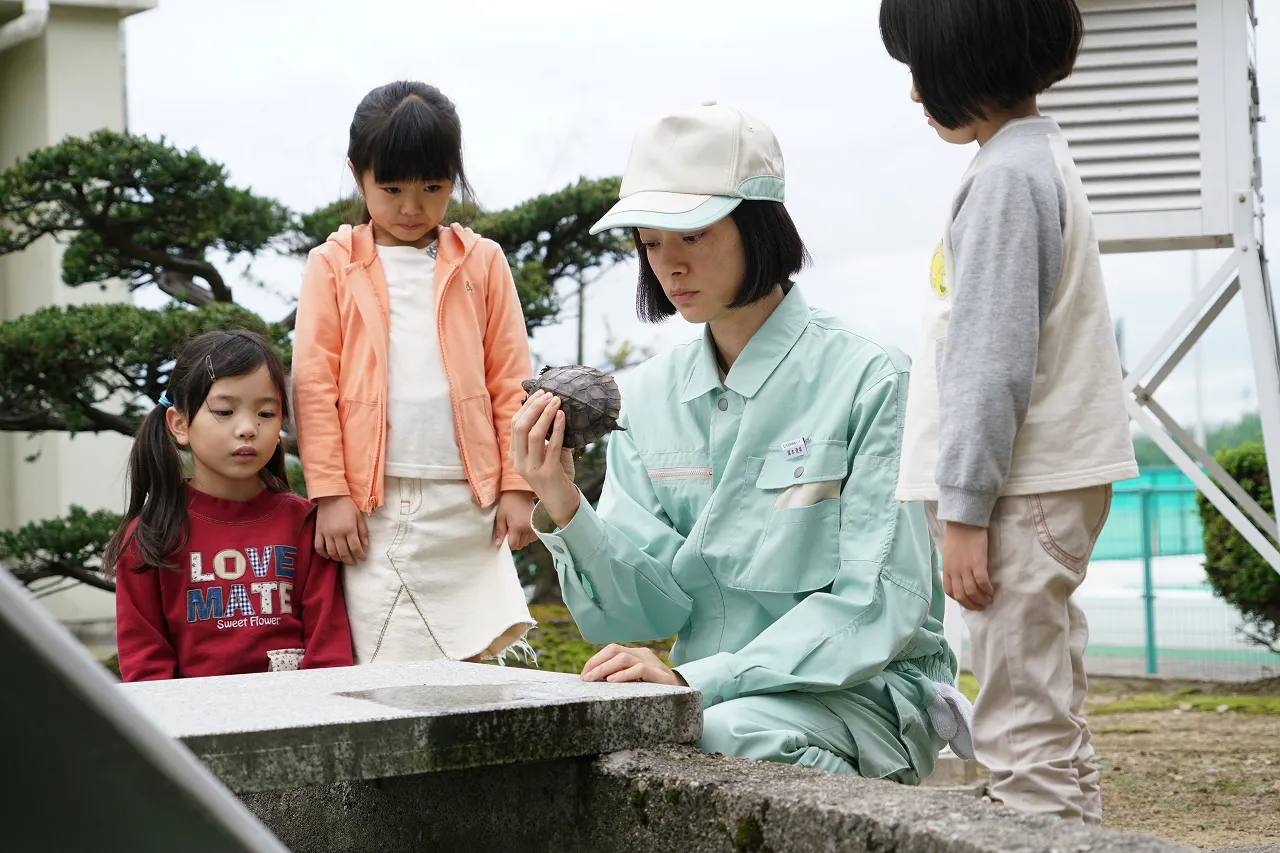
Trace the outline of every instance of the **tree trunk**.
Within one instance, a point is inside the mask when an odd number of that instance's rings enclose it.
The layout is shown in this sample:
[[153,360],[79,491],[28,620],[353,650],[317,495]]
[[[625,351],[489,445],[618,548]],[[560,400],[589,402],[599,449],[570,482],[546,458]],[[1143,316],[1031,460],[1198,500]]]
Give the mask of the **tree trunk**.
[[537,604],[550,604],[564,606],[563,597],[557,574],[553,566],[549,570],[539,571],[535,576],[535,586],[532,603]]
[[165,269],[156,278],[156,283],[160,290],[178,301],[198,307],[210,304],[214,301],[214,294],[208,289],[196,284],[192,276],[181,272]]
[[585,364],[584,341],[585,319],[585,292],[586,286],[585,282],[579,279],[578,284],[578,307],[577,330],[577,357],[576,364]]

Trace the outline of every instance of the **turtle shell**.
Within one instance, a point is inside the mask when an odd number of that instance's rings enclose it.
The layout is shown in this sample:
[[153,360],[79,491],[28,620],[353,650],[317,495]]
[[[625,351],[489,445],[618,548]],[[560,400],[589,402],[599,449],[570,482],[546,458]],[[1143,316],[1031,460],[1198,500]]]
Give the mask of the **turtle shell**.
[[544,367],[537,377],[523,382],[522,386],[529,395],[541,389],[559,398],[565,415],[565,432],[563,446],[572,449],[580,449],[598,440],[610,431],[623,429],[616,424],[621,408],[621,395],[613,376],[588,366],[572,365],[557,367]]

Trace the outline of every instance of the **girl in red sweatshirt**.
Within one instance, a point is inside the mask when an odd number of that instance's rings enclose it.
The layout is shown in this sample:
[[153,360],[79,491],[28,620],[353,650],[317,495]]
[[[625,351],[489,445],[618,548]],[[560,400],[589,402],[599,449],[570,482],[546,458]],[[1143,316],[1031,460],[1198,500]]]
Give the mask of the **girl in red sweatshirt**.
[[[130,501],[126,516],[103,556],[104,573],[116,578],[118,660],[124,681],[138,681],[352,665],[351,639],[337,565],[313,552],[314,522],[308,501],[289,492],[280,430],[289,413],[283,365],[267,343],[255,334],[238,331],[214,331],[197,336],[183,350],[170,374],[165,392],[140,427],[129,458]],[[191,452],[191,477],[185,480],[179,447]]]

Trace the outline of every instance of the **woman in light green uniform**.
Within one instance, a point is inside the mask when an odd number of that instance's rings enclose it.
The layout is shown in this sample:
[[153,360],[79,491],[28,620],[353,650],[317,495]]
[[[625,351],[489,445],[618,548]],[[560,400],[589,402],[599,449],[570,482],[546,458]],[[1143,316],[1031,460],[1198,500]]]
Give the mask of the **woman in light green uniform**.
[[810,307],[791,280],[808,257],[783,203],[783,158],[773,133],[760,121],[727,105],[706,104],[662,118],[637,134],[616,206],[593,228],[633,227],[640,258],[639,313],[650,322],[676,314],[706,327],[703,336],[640,365],[623,385],[622,428],[608,439],[606,484],[597,510],[583,500],[572,479],[572,457],[561,449],[564,423],[557,399],[538,391],[513,419],[512,455],[516,470],[540,497],[534,525],[553,555],[567,606],[588,642],[619,644],[677,636],[670,669],[651,651],[610,644],[587,664],[583,679],[687,684],[701,692],[704,709],[702,749],[914,784],[931,773],[945,736],[964,731],[965,701],[953,690],[957,660],[943,638],[941,582],[921,509],[894,501],[908,374],[906,357],[853,331],[838,319]]

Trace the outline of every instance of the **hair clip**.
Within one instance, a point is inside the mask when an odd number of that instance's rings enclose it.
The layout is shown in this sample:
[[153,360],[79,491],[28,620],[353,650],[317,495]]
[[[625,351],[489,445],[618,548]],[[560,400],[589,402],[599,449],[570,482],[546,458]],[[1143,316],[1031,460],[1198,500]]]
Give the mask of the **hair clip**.
[[211,382],[217,381],[212,361],[211,355],[206,355],[206,359],[205,359],[208,375]]
[[158,405],[168,408],[172,407],[172,404],[169,400],[167,396],[167,390],[160,395],[158,401]]

